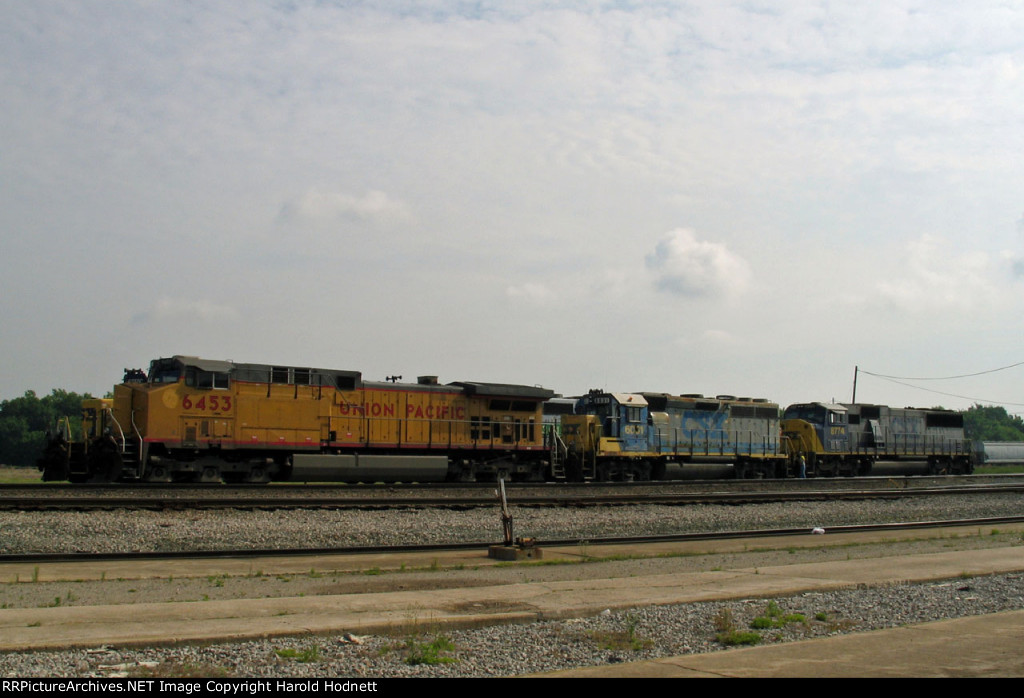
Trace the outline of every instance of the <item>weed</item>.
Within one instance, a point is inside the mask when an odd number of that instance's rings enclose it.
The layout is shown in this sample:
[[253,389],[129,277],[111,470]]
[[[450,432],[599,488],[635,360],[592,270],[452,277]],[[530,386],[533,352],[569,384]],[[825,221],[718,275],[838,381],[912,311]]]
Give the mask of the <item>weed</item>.
[[714,617],[713,622],[716,632],[716,641],[727,646],[744,645],[753,645],[760,642],[761,636],[755,632],[739,631],[736,627],[731,609],[723,608]]
[[816,621],[824,622],[828,620],[827,613],[823,612],[817,612],[814,617]]
[[40,569],[37,565],[33,569],[32,578],[32,582],[34,583],[39,581],[39,575]]
[[431,643],[424,643],[411,639],[406,642],[406,652],[405,662],[410,665],[432,665],[454,663],[458,661],[456,658],[448,656],[443,653],[452,651],[456,648],[449,638],[443,635],[438,635]]
[[716,641],[727,646],[744,645],[751,645],[759,643],[761,639],[760,635],[755,632],[747,632],[739,631],[735,626],[733,615],[731,610],[727,608],[723,608],[716,615],[713,621],[716,632]]
[[636,633],[637,620],[632,616],[626,616],[626,629],[622,631],[594,631],[591,635],[601,649],[638,651],[651,648],[654,644],[652,640],[639,638]]
[[761,640],[761,636],[755,632],[737,631],[735,630],[727,633],[720,633],[715,637],[718,642],[727,646],[748,645],[757,645]]
[[280,658],[293,660],[304,663],[309,663],[318,661],[320,657],[320,648],[315,645],[303,650],[291,648],[287,648],[275,650],[275,654]]
[[806,623],[806,618],[803,614],[797,613],[786,614],[773,599],[768,604],[764,615],[756,618],[751,622],[750,627],[756,629],[762,629],[781,628],[791,623]]
[[727,608],[722,608],[714,617],[713,622],[715,630],[719,632],[727,632],[735,629],[735,624],[731,610]]

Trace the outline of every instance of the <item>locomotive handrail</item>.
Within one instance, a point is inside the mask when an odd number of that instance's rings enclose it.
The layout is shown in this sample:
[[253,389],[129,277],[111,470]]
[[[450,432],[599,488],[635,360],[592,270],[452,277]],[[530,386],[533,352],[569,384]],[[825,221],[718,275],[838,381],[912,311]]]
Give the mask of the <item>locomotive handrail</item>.
[[108,407],[103,410],[108,414],[110,418],[113,423],[117,428],[121,438],[121,452],[124,453],[126,448],[126,440],[123,429],[115,417],[114,417],[112,408]]

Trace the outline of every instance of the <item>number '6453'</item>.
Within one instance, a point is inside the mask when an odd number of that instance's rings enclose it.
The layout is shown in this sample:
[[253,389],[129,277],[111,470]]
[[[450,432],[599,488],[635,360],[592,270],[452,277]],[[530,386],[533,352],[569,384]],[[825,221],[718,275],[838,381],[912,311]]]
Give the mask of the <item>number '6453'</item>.
[[229,411],[232,405],[230,396],[222,395],[205,395],[198,397],[187,395],[182,399],[182,408],[186,410],[207,410],[215,412]]

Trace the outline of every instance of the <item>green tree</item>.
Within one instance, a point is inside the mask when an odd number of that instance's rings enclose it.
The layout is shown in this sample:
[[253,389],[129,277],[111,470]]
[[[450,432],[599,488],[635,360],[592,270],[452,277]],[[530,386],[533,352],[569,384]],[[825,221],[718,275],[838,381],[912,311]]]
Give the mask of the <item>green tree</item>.
[[50,395],[39,398],[34,391],[29,390],[21,397],[0,402],[0,463],[8,465],[32,466],[41,454],[45,444],[47,432],[54,430],[58,417],[71,416],[71,425],[76,437],[82,400],[92,397],[87,393],[83,395],[55,388]]
[[1020,416],[1008,414],[1005,408],[1001,406],[983,406],[979,404],[975,404],[964,413],[965,434],[967,438],[976,441],[1024,441],[1024,421]]

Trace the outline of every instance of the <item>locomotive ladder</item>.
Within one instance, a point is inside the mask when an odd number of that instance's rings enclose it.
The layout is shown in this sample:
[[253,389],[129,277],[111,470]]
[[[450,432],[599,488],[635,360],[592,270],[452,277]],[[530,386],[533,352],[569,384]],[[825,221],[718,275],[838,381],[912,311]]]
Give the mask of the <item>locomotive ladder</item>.
[[564,465],[567,455],[567,446],[558,434],[552,431],[552,442],[550,452],[550,456],[552,476],[555,480],[564,480],[566,476]]
[[141,468],[140,445],[139,441],[134,438],[126,438],[122,444],[121,453],[122,469],[129,469],[135,478],[142,478]]

